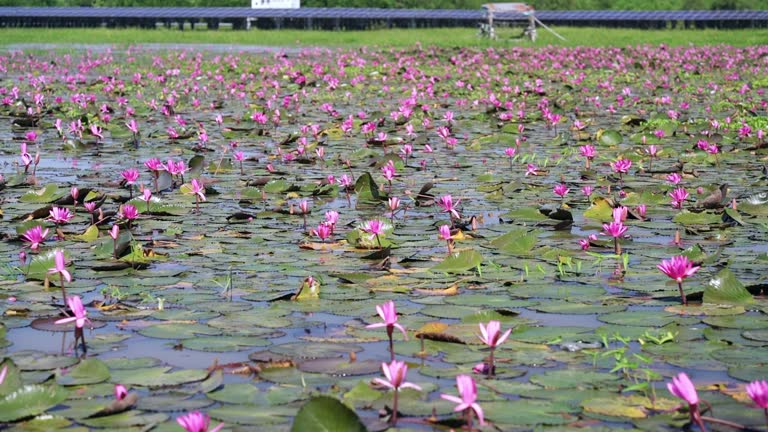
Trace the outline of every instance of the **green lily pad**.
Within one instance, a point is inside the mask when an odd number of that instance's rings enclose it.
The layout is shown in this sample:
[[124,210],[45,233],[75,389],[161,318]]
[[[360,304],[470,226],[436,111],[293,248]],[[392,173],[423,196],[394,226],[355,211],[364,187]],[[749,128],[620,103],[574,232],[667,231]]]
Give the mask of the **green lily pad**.
[[239,351],[255,347],[269,346],[271,342],[263,338],[243,336],[212,336],[210,337],[196,337],[184,340],[183,345],[185,349],[189,349],[210,352],[228,352]]
[[65,373],[61,370],[57,371],[56,382],[60,385],[64,385],[68,386],[77,385],[95,384],[106,381],[110,378],[110,373],[107,365],[98,359],[85,359]]
[[736,305],[745,305],[755,303],[751,294],[729,269],[725,268],[707,282],[705,286],[703,301],[705,303]]
[[64,401],[67,397],[68,393],[63,387],[56,385],[47,386],[39,385],[27,385],[20,388],[0,399],[0,422],[10,422],[42,414],[42,413]]
[[605,416],[636,419],[646,417],[649,411],[640,403],[638,403],[638,399],[643,399],[645,398],[627,397],[614,397],[612,398],[596,398],[583,401],[582,406],[585,412],[597,414]]
[[489,243],[505,253],[516,255],[528,254],[534,247],[538,239],[538,231],[530,231],[523,229],[516,229],[496,238]]
[[51,203],[64,194],[58,192],[58,187],[55,183],[51,183],[42,188],[43,189],[29,191],[20,197],[19,201],[26,203]]
[[164,421],[168,419],[168,415],[160,413],[146,413],[136,410],[132,410],[108,416],[80,419],[80,422],[88,426],[98,428],[108,428],[114,430],[120,428],[125,428],[135,426],[140,426],[153,425]]
[[474,249],[469,249],[454,253],[447,257],[440,263],[432,267],[431,270],[436,272],[455,273],[460,273],[476,268],[482,263],[483,259],[482,255]]
[[538,311],[548,313],[571,314],[588,314],[611,313],[624,311],[627,307],[626,305],[609,305],[569,302],[564,301],[560,302],[555,301],[540,304],[530,308]]
[[291,432],[299,432],[311,430],[321,432],[366,432],[367,429],[360,420],[356,413],[340,402],[336,399],[325,396],[318,396],[311,399],[302,406],[295,418],[291,427]]
[[206,395],[209,399],[220,402],[236,404],[244,404],[259,403],[263,402],[263,398],[262,393],[257,386],[249,383],[233,383],[231,384],[227,384],[219,390],[211,392]]
[[613,130],[606,130],[599,134],[598,141],[601,145],[614,147],[617,146],[623,142],[623,137],[620,132]]
[[262,430],[264,426],[277,424],[288,423],[292,417],[296,415],[296,408],[290,407],[266,407],[262,405],[241,404],[237,405],[226,405],[208,410],[208,413],[213,419],[225,422],[225,424],[251,426]]
[[169,372],[170,367],[153,367],[151,368],[125,369],[112,371],[112,381],[120,384],[148,387],[158,387],[175,386],[183,384],[201,381],[207,378],[208,374],[206,370],[187,369],[173,372]]
[[554,389],[577,388],[590,388],[613,387],[618,387],[618,375],[581,369],[567,369],[546,372],[542,374],[533,375],[529,378],[531,383]]
[[162,323],[141,329],[139,332],[142,335],[149,337],[165,339],[188,339],[203,335],[212,336],[218,335],[222,331],[203,324]]
[[717,224],[721,222],[721,216],[717,214],[705,212],[697,213],[690,212],[685,209],[673,217],[673,222],[685,225],[706,225]]
[[369,172],[365,172],[358,177],[354,186],[355,192],[359,201],[368,202],[376,202],[381,200],[378,186]]
[[337,376],[344,376],[365,375],[375,373],[381,369],[381,362],[374,360],[363,360],[349,361],[345,359],[329,358],[316,359],[304,361],[298,364],[297,369],[301,371],[313,373],[325,373]]
[[520,399],[509,401],[481,402],[480,404],[484,411],[485,416],[496,424],[510,426],[557,425],[570,423],[573,419],[567,414],[573,410],[563,404],[553,403],[549,401],[537,400]]
[[32,351],[21,351],[12,354],[12,358],[17,366],[23,371],[30,371],[51,370],[59,368],[67,368],[78,363],[78,359],[72,356],[56,355]]

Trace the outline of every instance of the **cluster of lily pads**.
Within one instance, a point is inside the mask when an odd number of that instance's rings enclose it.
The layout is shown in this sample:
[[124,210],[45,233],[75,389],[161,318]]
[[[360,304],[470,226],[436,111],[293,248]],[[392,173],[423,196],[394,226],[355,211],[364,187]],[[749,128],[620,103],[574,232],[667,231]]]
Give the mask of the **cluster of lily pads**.
[[[673,430],[687,424],[761,428],[766,407],[768,335],[763,267],[768,261],[767,87],[767,48],[637,46],[622,48],[566,48],[294,50],[267,55],[186,50],[154,51],[139,47],[101,51],[5,53],[0,56],[0,162],[0,254],[8,259],[0,267],[0,423],[14,430],[91,428],[151,430],[218,430],[312,430],[319,422],[329,430],[565,429],[583,427]],[[407,339],[394,344],[394,328]]]

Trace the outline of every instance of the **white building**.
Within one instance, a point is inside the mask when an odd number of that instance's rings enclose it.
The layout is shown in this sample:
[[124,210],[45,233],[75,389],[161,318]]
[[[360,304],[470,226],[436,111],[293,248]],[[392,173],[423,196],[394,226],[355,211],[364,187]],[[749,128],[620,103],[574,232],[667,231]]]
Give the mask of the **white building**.
[[293,9],[300,8],[300,0],[252,0],[252,8],[257,9]]

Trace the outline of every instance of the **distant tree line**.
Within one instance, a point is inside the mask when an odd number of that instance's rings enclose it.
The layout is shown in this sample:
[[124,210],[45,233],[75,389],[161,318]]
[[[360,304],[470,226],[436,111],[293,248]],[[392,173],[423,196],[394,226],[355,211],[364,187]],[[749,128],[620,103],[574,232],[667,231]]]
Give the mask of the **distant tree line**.
[[[528,0],[538,10],[707,10],[730,9],[748,9],[759,10],[768,9],[768,1],[762,0],[646,0],[642,1],[632,0]],[[241,7],[250,6],[249,0],[0,0],[0,6],[71,6],[94,7],[121,7],[130,6],[153,7]],[[449,9],[477,9],[483,4],[494,0],[302,0],[302,7],[357,7]]]

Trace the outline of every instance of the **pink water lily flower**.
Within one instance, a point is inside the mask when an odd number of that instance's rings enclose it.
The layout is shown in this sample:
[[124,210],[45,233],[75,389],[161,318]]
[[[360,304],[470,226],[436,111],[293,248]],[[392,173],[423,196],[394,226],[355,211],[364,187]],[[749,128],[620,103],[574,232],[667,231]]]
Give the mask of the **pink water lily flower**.
[[686,373],[683,372],[672,378],[672,382],[667,383],[668,390],[675,396],[684,400],[689,405],[688,409],[691,422],[697,424],[702,431],[706,431],[704,423],[698,408],[699,398],[694,385]]
[[656,267],[663,273],[677,282],[683,305],[687,304],[686,298],[683,291],[682,286],[683,280],[697,272],[701,268],[698,266],[694,266],[692,262],[685,256],[676,256],[668,260],[664,260]]
[[124,400],[128,393],[128,392],[125,386],[121,384],[116,384],[114,388],[114,393],[116,400],[120,401]]
[[397,322],[397,315],[395,303],[391,300],[376,306],[377,313],[384,322],[371,324],[367,325],[366,328],[379,328],[384,327],[386,328],[389,341],[389,348],[391,355],[391,361],[394,361],[395,355],[393,344],[393,332],[395,328],[401,331],[406,341],[408,338],[405,328]]
[[746,391],[749,396],[755,403],[759,407],[764,409],[768,409],[768,382],[764,381],[754,381],[746,386]]
[[509,329],[502,334],[500,327],[500,322],[495,320],[490,320],[486,327],[483,323],[479,323],[479,326],[481,333],[479,337],[483,342],[490,347],[489,366],[487,369],[488,376],[492,376],[495,372],[495,363],[494,359],[495,349],[501,344],[510,336],[512,329]]
[[690,405],[698,404],[699,400],[697,392],[689,377],[684,373],[680,373],[669,383],[667,385],[668,390],[674,395],[684,400]]
[[311,234],[316,236],[323,242],[331,236],[331,229],[330,225],[324,222],[318,225],[317,228],[312,230]]
[[614,163],[610,163],[615,173],[623,174],[628,173],[629,169],[631,168],[632,164],[631,160],[627,159],[617,159]]
[[386,363],[382,363],[382,368],[383,372],[386,377],[386,380],[379,378],[373,379],[376,383],[395,390],[393,397],[392,415],[390,419],[390,422],[393,426],[396,425],[398,412],[398,393],[400,389],[406,388],[410,388],[421,391],[421,387],[415,384],[405,381],[408,369],[407,365],[403,361],[392,360],[389,364]]
[[[764,381],[754,381],[746,386],[746,391],[748,395],[758,407],[762,408],[764,411],[766,422],[767,427],[768,425],[768,382]],[[0,384],[2,381],[0,379]]]
[[385,224],[381,221],[377,219],[373,219],[366,222],[360,227],[360,230],[366,233],[370,234],[370,239],[376,238],[379,248],[383,247],[382,246],[379,236],[384,234]]
[[678,209],[682,209],[683,204],[690,194],[685,188],[681,187],[675,189],[668,194],[672,200],[672,206]]
[[411,388],[417,390],[421,390],[421,387],[415,384],[405,381],[408,369],[408,367],[405,362],[395,360],[390,363],[382,363],[382,370],[386,378],[386,380],[379,378],[374,379],[375,382],[392,389],[397,390],[404,388]]
[[612,214],[614,222],[623,222],[627,219],[628,215],[628,211],[627,207],[623,206],[618,206],[620,207],[615,208],[612,210]]
[[113,225],[109,231],[108,233],[113,240],[117,240],[119,236],[119,232],[120,230],[118,225]]
[[190,185],[190,193],[194,194],[198,197],[203,201],[206,201],[205,192],[205,188],[201,182],[197,179],[192,179]]
[[452,218],[460,219],[460,215],[457,210],[456,207],[461,200],[457,200],[455,204],[454,203],[451,195],[450,194],[439,197],[436,201],[436,204],[442,208],[444,212],[449,213]]
[[466,412],[467,416],[467,423],[470,431],[472,428],[472,413],[476,414],[481,425],[485,424],[483,411],[477,402],[477,390],[475,381],[471,376],[465,375],[459,375],[455,378],[460,397],[445,394],[441,394],[441,398],[458,404],[454,409],[454,412]]
[[699,265],[694,267],[692,262],[685,256],[676,256],[668,260],[662,260],[661,264],[657,265],[657,268],[669,277],[680,283],[688,277],[696,273],[700,269]]
[[7,375],[8,366],[6,365],[0,371],[0,386],[3,383]]
[[54,252],[54,259],[55,267],[49,269],[47,274],[60,274],[67,282],[71,282],[72,278],[70,272],[66,268],[66,264],[64,255],[63,251],[57,249]]
[[681,174],[677,173],[671,173],[666,176],[666,179],[670,184],[675,185],[679,184],[682,180]]
[[198,411],[194,411],[182,416],[181,416],[176,419],[178,424],[182,426],[187,432],[217,432],[224,427],[224,423],[222,423],[212,429],[209,430],[210,418],[209,416]]
[[480,339],[487,345],[494,348],[500,345],[508,338],[511,333],[512,329],[509,329],[502,334],[500,330],[500,321],[490,320],[486,327],[483,323],[479,323],[479,327],[481,332]]
[[36,252],[45,240],[49,233],[49,229],[42,230],[42,226],[38,226],[28,229],[22,237],[22,240],[27,243],[30,243],[30,249]]
[[86,322],[90,322],[90,320],[86,317],[87,313],[85,309],[79,296],[72,296],[67,298],[67,305],[74,315],[74,317],[69,317],[65,318],[55,321],[55,324],[65,324],[71,322],[75,322],[77,328],[83,328]]
[[73,216],[72,212],[68,208],[54,207],[49,211],[49,218],[47,219],[57,224],[61,224],[69,222]]
[[615,221],[615,220],[607,224],[603,224],[603,230],[602,235],[610,236],[614,238],[614,251],[616,255],[621,255],[621,248],[618,239],[623,236],[628,229],[621,221]]
[[628,229],[628,227],[624,225],[621,221],[614,221],[607,224],[603,224],[603,232],[601,234],[613,237],[615,238],[622,237]]
[[564,184],[557,184],[553,189],[553,193],[561,197],[561,199],[571,190]]
[[129,221],[129,222],[133,220],[138,218],[139,214],[137,208],[130,204],[125,204],[121,206],[118,212],[118,216]]
[[386,327],[388,333],[392,333],[394,328],[396,328],[401,331],[407,341],[407,334],[405,328],[397,322],[398,318],[394,301],[391,300],[376,306],[376,311],[383,321],[384,322],[371,324],[367,325],[366,328],[377,328]]

